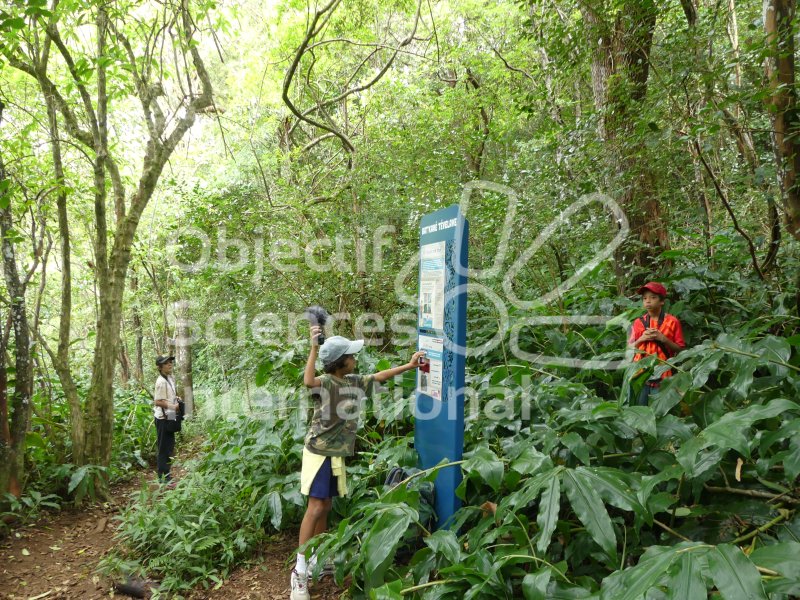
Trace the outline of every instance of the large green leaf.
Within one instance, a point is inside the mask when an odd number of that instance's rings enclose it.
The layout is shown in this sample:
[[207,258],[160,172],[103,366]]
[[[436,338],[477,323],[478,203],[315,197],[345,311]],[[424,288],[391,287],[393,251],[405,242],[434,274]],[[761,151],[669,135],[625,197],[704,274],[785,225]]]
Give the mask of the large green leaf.
[[667,414],[671,409],[681,401],[692,386],[692,377],[690,372],[681,372],[664,380],[662,383],[658,393],[654,396],[650,404],[657,418]]
[[412,520],[412,513],[397,506],[389,509],[378,517],[365,537],[361,550],[365,558],[365,570],[368,587],[373,588],[381,586],[384,582],[384,574],[391,564],[400,541]]
[[615,572],[603,581],[601,597],[604,600],[640,600],[651,587],[655,586],[671,565],[675,557],[675,553],[662,553],[651,559],[642,561],[635,567]]
[[583,478],[590,483],[590,488],[606,502],[621,509],[634,512],[640,516],[644,516],[645,511],[636,494],[633,486],[638,485],[633,476],[617,469],[606,467],[595,467],[591,468],[579,467],[574,470]]
[[[752,426],[755,422],[766,419],[773,418],[786,412],[800,412],[800,405],[787,399],[777,398],[765,404],[754,404],[744,409],[723,415],[718,421],[710,425],[703,431],[703,435],[712,443],[720,445],[732,436],[728,431],[732,425],[743,428]],[[730,447],[739,450],[735,445]]]
[[705,561],[702,556],[697,556],[690,552],[685,552],[673,567],[673,573],[668,588],[668,593],[670,600],[705,600],[707,597],[707,589],[702,577],[702,565]]
[[676,458],[686,470],[689,475],[698,475],[697,463],[700,456],[700,451],[710,446],[715,446],[720,450],[725,451],[733,449],[745,456],[749,456],[750,450],[751,436],[747,435],[747,430],[757,421],[775,417],[789,411],[796,412],[800,410],[800,406],[787,399],[775,399],[764,405],[753,405],[741,410],[725,414],[717,421],[711,424],[697,436],[682,446]]
[[[672,547],[653,546],[647,550],[636,566],[615,572],[602,581],[601,598],[605,600],[639,600],[666,575],[677,558],[690,553],[706,553],[709,547],[703,543],[685,542]],[[686,596],[681,600],[694,600],[694,598]],[[699,569],[699,566],[692,565],[692,568]]]
[[742,552],[738,547],[728,544],[718,546],[708,554],[710,571],[715,584],[724,599],[729,600],[768,600],[760,576],[756,567]]
[[463,465],[463,469],[469,474],[471,479],[486,482],[494,491],[498,490],[502,482],[504,471],[504,467],[502,462],[493,451],[486,446],[480,446],[474,451],[472,455]]
[[729,359],[731,363],[730,368],[734,375],[727,388],[739,396],[739,398],[746,399],[753,382],[753,374],[760,362],[758,358],[748,356],[736,355],[731,355]]
[[711,373],[717,369],[718,365],[725,353],[721,350],[710,350],[702,359],[700,362],[691,369],[692,381],[693,388],[700,388],[705,385]]
[[529,446],[524,449],[510,464],[510,469],[525,475],[533,475],[543,468],[552,467],[552,462],[550,457],[537,450],[536,448]]
[[441,555],[452,564],[456,564],[460,562],[461,554],[458,541],[454,532],[450,530],[440,530],[435,532],[424,540],[425,544],[435,553]]
[[523,578],[522,585],[522,589],[525,600],[546,600],[547,589],[551,576],[551,569],[548,567],[542,569],[535,573],[529,573]]
[[264,360],[259,366],[256,374],[255,381],[256,386],[260,387],[264,385],[267,381],[269,376],[273,369],[273,363],[269,360]]
[[403,588],[402,581],[400,580],[395,580],[375,589],[370,590],[370,600],[402,600],[403,597],[401,593]]
[[788,367],[781,363],[788,363],[791,356],[791,347],[789,343],[785,338],[770,335],[758,341],[755,345],[756,352],[764,359],[769,361],[769,368],[774,375],[785,376],[788,372]]
[[623,421],[630,426],[638,431],[650,436],[655,437],[657,433],[655,416],[652,409],[648,406],[628,406],[623,409],[622,414]]
[[537,523],[539,527],[539,537],[537,543],[537,550],[542,553],[546,551],[548,547],[557,523],[560,507],[560,479],[556,473],[550,480],[545,488],[540,501],[537,519]]
[[[445,583],[443,584],[434,586],[426,589],[422,596],[423,600],[448,600],[455,597],[461,597],[464,593],[464,585],[455,583]],[[410,596],[404,596],[404,598],[408,598]]]
[[800,474],[800,437],[795,437],[790,441],[789,448],[785,453],[783,457],[783,463],[786,475],[788,481],[794,481]]
[[523,509],[533,502],[540,492],[543,486],[549,479],[553,471],[559,471],[560,473],[561,468],[557,468],[550,472],[542,473],[534,477],[523,480],[522,487],[503,499],[501,506],[508,509],[511,516],[517,510]]
[[598,600],[601,596],[597,593],[593,593],[584,587],[572,586],[554,580],[548,588],[547,597],[548,600]]
[[590,448],[579,434],[575,432],[570,432],[562,437],[562,442],[570,451],[577,458],[585,465],[590,464]]
[[592,537],[609,556],[615,561],[617,556],[616,538],[612,523],[605,507],[599,495],[593,490],[590,478],[580,471],[567,469],[564,473],[564,483],[567,496],[574,511]]
[[90,465],[86,465],[79,468],[72,474],[68,487],[68,493],[72,493],[83,481],[90,469]]
[[788,578],[800,581],[800,543],[796,542],[785,542],[759,548],[750,555],[750,560],[758,566],[773,570]]

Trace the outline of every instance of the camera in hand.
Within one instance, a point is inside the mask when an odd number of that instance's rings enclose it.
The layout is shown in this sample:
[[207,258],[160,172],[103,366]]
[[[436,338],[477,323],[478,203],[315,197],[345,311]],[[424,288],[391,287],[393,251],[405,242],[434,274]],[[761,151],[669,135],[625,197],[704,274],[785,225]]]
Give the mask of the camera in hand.
[[[328,312],[323,307],[316,305],[306,308],[304,315],[311,325],[316,325],[323,329],[329,316]],[[317,338],[317,342],[320,346],[324,344],[325,339],[323,330],[319,335]]]

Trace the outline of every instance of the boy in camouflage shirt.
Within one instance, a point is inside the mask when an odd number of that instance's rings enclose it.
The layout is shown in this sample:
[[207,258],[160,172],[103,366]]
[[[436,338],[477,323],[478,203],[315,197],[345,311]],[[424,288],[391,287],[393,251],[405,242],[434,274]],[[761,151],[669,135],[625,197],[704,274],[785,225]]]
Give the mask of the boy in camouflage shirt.
[[[360,408],[364,399],[372,395],[374,386],[406,371],[417,368],[424,352],[416,352],[407,364],[369,375],[354,374],[356,362],[354,355],[363,348],[363,340],[352,341],[341,336],[328,337],[320,348],[316,340],[323,331],[319,326],[311,326],[311,347],[304,374],[304,385],[310,389],[314,410],[311,424],[305,439],[301,477],[301,492],[309,497],[308,506],[300,527],[299,546],[303,545],[316,535],[325,531],[333,497],[347,494],[344,466],[344,457],[353,455]],[[308,573],[314,569],[315,556],[307,563],[305,554],[298,554],[296,565],[291,574],[291,600],[309,600]],[[318,353],[323,365],[324,374],[316,377],[316,362]]]

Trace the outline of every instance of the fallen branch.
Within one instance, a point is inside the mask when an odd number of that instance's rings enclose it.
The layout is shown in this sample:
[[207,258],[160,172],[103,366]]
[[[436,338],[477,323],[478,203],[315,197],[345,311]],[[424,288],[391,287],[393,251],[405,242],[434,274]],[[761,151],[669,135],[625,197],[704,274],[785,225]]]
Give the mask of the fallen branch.
[[757,490],[730,488],[732,487],[723,487],[704,485],[704,489],[710,492],[735,494],[749,497],[765,499],[772,501],[777,500],[791,504],[800,505],[800,500],[790,496],[784,495],[777,495]]
[[788,518],[795,511],[783,510],[779,516],[767,523],[746,534],[736,538],[732,543],[737,544],[748,540],[769,529],[775,525]]

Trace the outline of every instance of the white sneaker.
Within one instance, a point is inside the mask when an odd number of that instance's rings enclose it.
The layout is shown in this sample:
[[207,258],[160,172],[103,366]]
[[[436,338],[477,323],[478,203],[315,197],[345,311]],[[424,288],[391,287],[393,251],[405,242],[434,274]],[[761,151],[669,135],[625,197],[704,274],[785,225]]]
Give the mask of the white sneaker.
[[293,569],[291,575],[291,593],[290,600],[310,600],[310,595],[308,589],[308,578],[306,573],[299,573]]
[[318,561],[315,553],[309,560],[308,565],[308,572],[313,577],[319,576],[317,577],[320,579],[327,576],[333,576],[335,572],[335,566],[332,560],[327,560],[323,565],[319,574],[315,573]]

